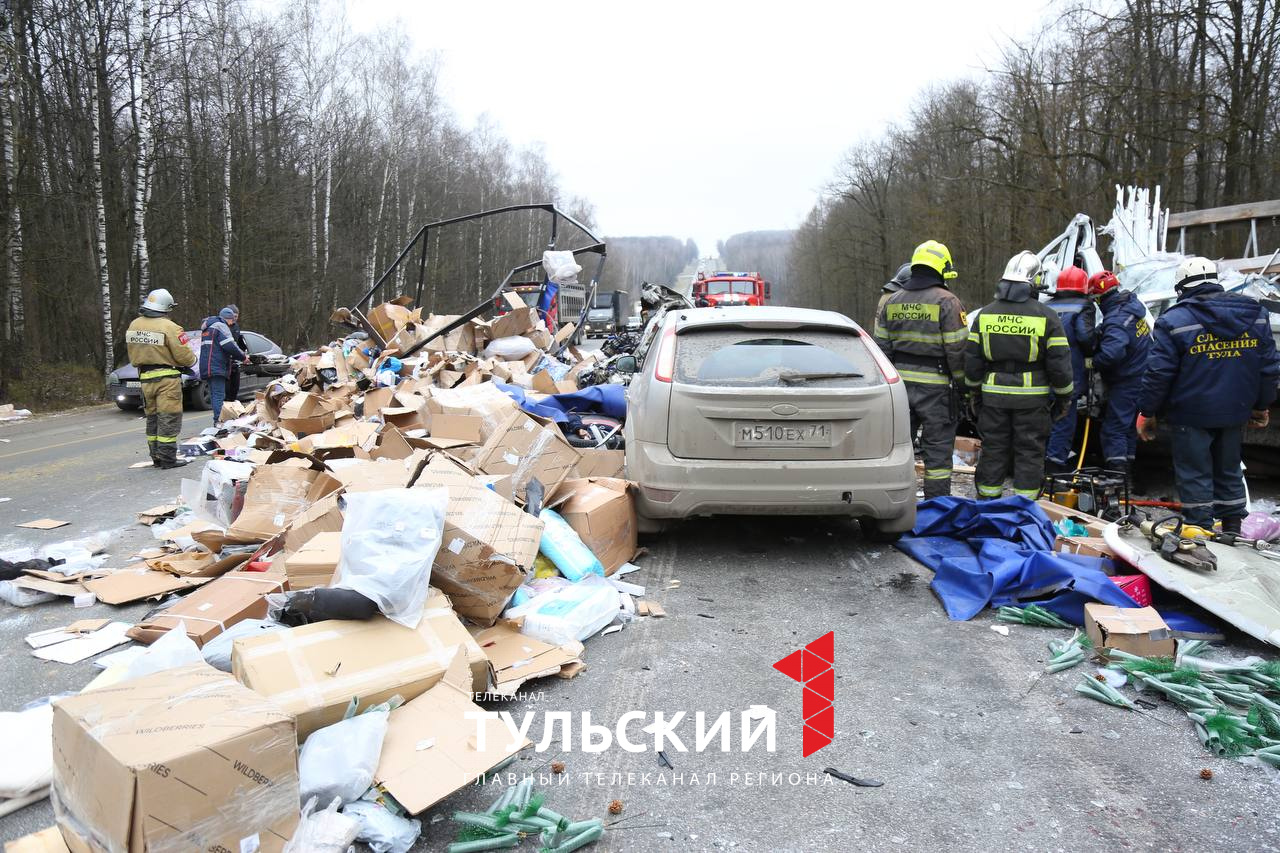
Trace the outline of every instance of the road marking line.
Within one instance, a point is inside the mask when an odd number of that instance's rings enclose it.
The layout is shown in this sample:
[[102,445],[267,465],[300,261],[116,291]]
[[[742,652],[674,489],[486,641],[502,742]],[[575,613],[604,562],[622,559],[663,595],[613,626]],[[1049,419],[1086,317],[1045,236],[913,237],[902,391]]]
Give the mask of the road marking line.
[[[105,433],[51,445],[46,445],[36,448],[0,455],[0,459],[6,459],[41,451],[45,451],[115,436],[136,432],[140,428],[136,425],[127,429],[115,432]],[[140,433],[140,438],[144,437]]]

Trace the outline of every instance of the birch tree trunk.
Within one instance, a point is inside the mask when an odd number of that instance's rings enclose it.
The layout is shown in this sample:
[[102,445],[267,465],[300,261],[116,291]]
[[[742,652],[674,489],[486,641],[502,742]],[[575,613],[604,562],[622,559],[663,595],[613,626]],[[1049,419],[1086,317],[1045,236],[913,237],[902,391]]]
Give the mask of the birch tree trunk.
[[[151,22],[151,0],[141,0],[141,42],[139,46],[138,81],[138,108],[136,118],[136,154],[134,196],[133,201],[134,235],[133,256],[137,271],[138,296],[142,297],[150,291],[150,262],[147,244],[146,211],[150,196],[152,125],[152,91],[150,73],[152,45],[154,41]],[[132,307],[133,293],[126,293],[127,303]]]
[[223,120],[221,200],[222,204],[222,235],[220,259],[220,285],[225,291],[229,286],[230,254],[232,235],[232,222],[230,197],[232,142],[232,118],[227,91],[230,71],[227,64],[226,46],[228,34],[228,24],[226,14],[226,0],[218,0],[218,44],[219,84],[218,89],[220,113]]
[[3,137],[4,171],[4,190],[8,208],[6,228],[6,296],[0,320],[3,331],[3,340],[20,346],[24,333],[24,305],[22,289],[22,238],[20,209],[16,194],[16,181],[17,171],[13,141],[14,121],[18,105],[14,69],[15,59],[12,16],[7,14],[0,28],[0,51],[4,52],[0,60],[0,92],[4,93],[4,101],[1,105],[0,132]]
[[114,334],[112,316],[112,301],[108,265],[106,235],[106,217],[103,193],[100,116],[100,96],[98,74],[101,56],[94,54],[94,66],[89,75],[90,86],[92,173],[92,200],[94,212],[92,219],[92,239],[96,249],[95,255],[99,287],[103,349],[103,373],[110,373],[114,366]]

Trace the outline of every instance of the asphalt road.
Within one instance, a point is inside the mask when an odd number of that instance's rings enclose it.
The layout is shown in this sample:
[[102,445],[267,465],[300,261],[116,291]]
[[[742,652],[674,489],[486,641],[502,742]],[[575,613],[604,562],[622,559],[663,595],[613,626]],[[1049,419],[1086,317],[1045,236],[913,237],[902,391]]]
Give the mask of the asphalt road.
[[[553,759],[567,764],[563,783],[546,790],[548,805],[567,816],[620,821],[594,850],[1032,849],[1274,850],[1280,847],[1275,789],[1262,770],[1207,755],[1180,713],[1166,704],[1144,717],[1074,695],[1082,669],[1037,678],[1046,657],[1045,642],[1066,632],[1015,626],[1003,637],[989,617],[950,623],[928,587],[930,573],[895,550],[861,540],[855,525],[837,521],[766,518],[693,521],[651,542],[640,573],[631,575],[669,614],[587,642],[587,670],[573,680],[547,679],[525,686],[542,697],[491,706],[493,710],[538,711],[529,737],[540,740],[546,711],[573,712],[572,750],[527,751],[509,770],[546,773]],[[176,494],[182,472],[130,471],[127,465],[144,455],[138,420],[129,414],[95,410],[0,429],[0,497],[0,526],[5,544],[47,542],[120,528],[109,566],[117,566],[150,536],[132,520],[135,512]],[[8,711],[50,693],[77,689],[93,676],[89,663],[66,666],[32,658],[22,641],[24,634],[96,613],[134,620],[146,608],[77,610],[58,602],[23,610],[0,604],[0,647],[8,651],[0,703]],[[693,751],[694,726],[688,719],[676,730],[690,751],[667,750],[673,771],[651,751],[586,753],[577,744],[581,711],[609,727],[630,710],[654,713],[734,712],[733,752]],[[808,759],[801,757],[801,686],[771,668],[772,663],[828,631],[836,632],[835,741]],[[777,749],[739,751],[738,713],[761,703],[777,711]],[[8,840],[52,823],[48,801],[0,819],[0,837]],[[447,799],[433,814],[485,807],[500,791],[468,788]],[[441,850],[452,837],[453,826],[427,816],[418,850]],[[46,515],[70,519],[73,525],[51,532],[14,531],[13,522]],[[821,775],[824,767],[883,781],[883,788],[861,788]],[[605,812],[614,798],[625,808],[616,819]],[[1262,650],[1236,644],[1234,654]]]

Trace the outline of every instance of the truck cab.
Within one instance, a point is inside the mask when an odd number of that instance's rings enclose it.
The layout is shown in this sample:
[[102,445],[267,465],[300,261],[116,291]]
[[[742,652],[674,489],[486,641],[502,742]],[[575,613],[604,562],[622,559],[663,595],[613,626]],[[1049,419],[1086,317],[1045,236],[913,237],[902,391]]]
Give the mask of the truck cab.
[[758,272],[741,272],[717,271],[709,275],[703,272],[699,272],[693,284],[692,297],[695,305],[706,307],[749,306],[763,306],[770,297],[770,283],[764,280]]

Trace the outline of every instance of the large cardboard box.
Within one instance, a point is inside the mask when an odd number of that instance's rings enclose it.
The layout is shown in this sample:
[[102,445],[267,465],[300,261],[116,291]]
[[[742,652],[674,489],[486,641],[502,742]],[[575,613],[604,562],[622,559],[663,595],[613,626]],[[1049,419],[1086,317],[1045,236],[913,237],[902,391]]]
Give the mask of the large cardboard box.
[[298,821],[297,740],[292,716],[212,667],[200,664],[165,671],[56,701],[53,713],[53,800],[58,823],[72,851],[241,850],[281,851]]
[[360,711],[398,694],[408,701],[436,684],[459,647],[465,652],[476,690],[484,690],[488,669],[487,658],[454,613],[447,596],[432,588],[421,623],[413,630],[379,616],[366,621],[330,620],[233,641],[232,672],[238,680],[296,716],[299,738],[340,720],[351,698],[358,699]]
[[493,384],[486,383],[449,389],[434,389],[428,399],[428,411],[430,415],[443,414],[471,415],[482,418],[481,441],[486,440],[513,413],[520,410],[512,399]]
[[265,541],[285,529],[314,502],[340,489],[343,484],[325,472],[287,464],[271,464],[258,467],[250,479],[242,510],[228,530],[230,536],[252,542]]
[[233,625],[248,618],[262,619],[268,614],[264,595],[289,590],[289,583],[277,573],[233,571],[213,580],[160,613],[137,624],[127,632],[130,638],[149,644],[182,623],[188,636],[200,647]]
[[510,732],[502,721],[495,719],[480,719],[485,734],[483,750],[476,736],[477,719],[485,710],[473,702],[465,660],[458,654],[439,683],[418,697],[391,712],[378,766],[374,779],[411,814],[420,813],[459,789],[474,784],[475,780],[532,743],[523,737],[513,746]]
[[436,454],[422,469],[414,482],[414,487],[447,489],[449,497],[442,542],[432,570],[432,583],[448,593],[458,613],[484,626],[493,624],[515,590],[521,585],[537,554],[543,525],[539,519],[521,510],[486,487],[463,468],[442,454]]
[[538,328],[540,324],[536,308],[525,307],[521,308],[515,308],[489,322],[489,332],[492,339],[521,335],[525,332]]
[[568,498],[557,507],[557,511],[570,525],[601,562],[607,574],[611,574],[634,557],[637,549],[637,522],[634,502],[627,481],[613,478],[594,478],[566,481],[560,485],[558,495],[569,494]]
[[488,474],[503,476],[495,484],[495,489],[506,498],[523,502],[527,485],[533,479],[540,480],[548,495],[565,479],[580,459],[579,451],[567,442],[557,426],[545,423],[522,411],[512,413],[493,431],[475,457],[475,470]]
[[580,458],[574,469],[570,474],[571,479],[602,477],[623,478],[625,470],[625,451],[600,448],[579,448]]
[[340,531],[343,524],[343,515],[339,506],[338,494],[330,494],[318,500],[293,519],[286,531],[283,547],[286,552],[298,551],[318,533]]
[[319,533],[306,543],[296,552],[289,555],[283,563],[290,590],[305,589],[320,586],[329,586],[331,582],[341,555],[341,531]]
[[413,299],[406,295],[375,306],[366,316],[370,325],[383,342],[390,341],[406,326],[420,320],[421,309],[410,309]]
[[1145,657],[1160,656],[1173,656],[1176,650],[1176,640],[1170,635],[1170,630],[1157,611],[1153,607],[1122,608],[1096,603],[1087,603],[1084,607],[1086,631],[1093,643],[1094,649],[1105,657],[1108,650],[1114,649]]
[[332,402],[315,394],[303,392],[290,397],[280,408],[278,423],[281,428],[300,436],[322,433],[335,425],[335,408]]
[[1095,557],[1114,560],[1118,558],[1114,551],[1103,537],[1067,537],[1059,536],[1055,538],[1054,550],[1061,553]]

